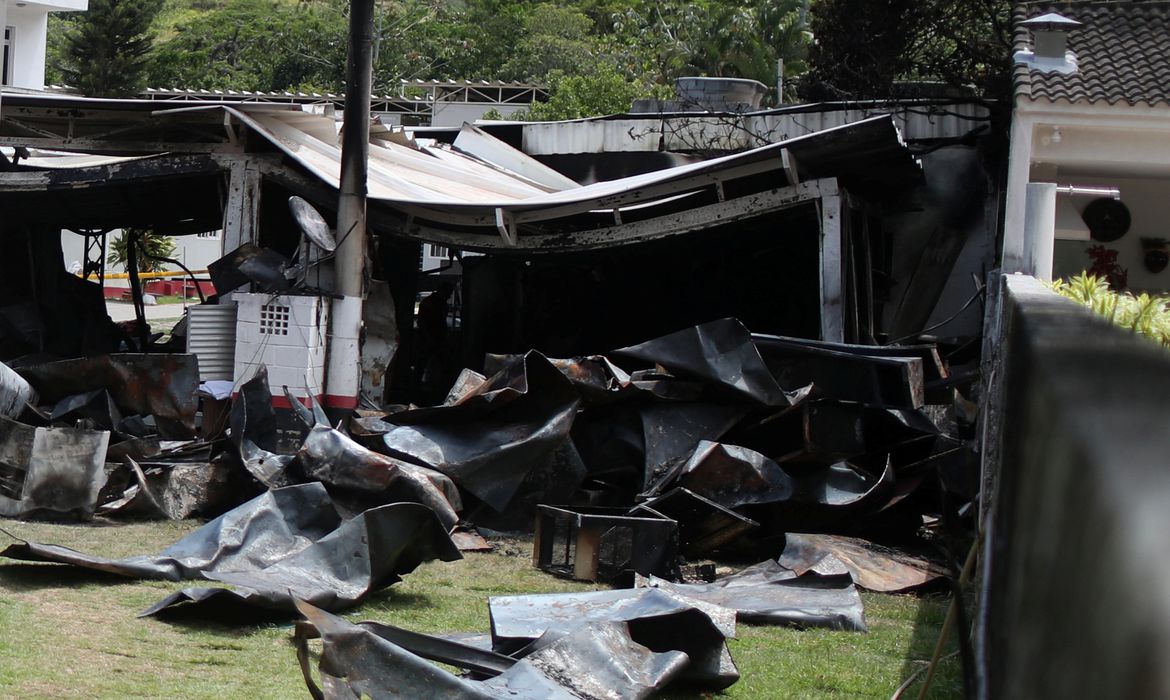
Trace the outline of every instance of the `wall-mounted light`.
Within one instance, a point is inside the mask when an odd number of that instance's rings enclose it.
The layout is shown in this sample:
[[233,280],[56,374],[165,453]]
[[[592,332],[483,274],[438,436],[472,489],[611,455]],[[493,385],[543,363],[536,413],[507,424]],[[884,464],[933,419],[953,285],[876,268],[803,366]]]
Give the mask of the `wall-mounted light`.
[[1058,144],[1062,142],[1062,137],[1061,128],[1058,126],[1053,126],[1050,138],[1050,142],[1054,144]]

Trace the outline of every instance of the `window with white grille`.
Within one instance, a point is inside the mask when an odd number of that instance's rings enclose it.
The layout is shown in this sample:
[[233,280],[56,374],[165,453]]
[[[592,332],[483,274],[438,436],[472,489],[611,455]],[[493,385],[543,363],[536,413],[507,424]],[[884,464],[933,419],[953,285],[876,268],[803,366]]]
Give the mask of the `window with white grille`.
[[448,254],[448,249],[444,246],[433,244],[428,244],[428,256],[436,258],[447,258]]
[[289,334],[290,307],[278,304],[263,304],[260,309],[259,330],[262,335],[278,335],[285,336]]

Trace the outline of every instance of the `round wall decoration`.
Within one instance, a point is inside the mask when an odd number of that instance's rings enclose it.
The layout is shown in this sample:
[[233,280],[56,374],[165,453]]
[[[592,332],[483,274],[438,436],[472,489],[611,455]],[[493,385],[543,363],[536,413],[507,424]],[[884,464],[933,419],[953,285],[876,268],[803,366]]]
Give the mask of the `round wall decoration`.
[[1125,204],[1118,200],[1106,197],[1093,200],[1086,207],[1082,215],[1082,219],[1088,227],[1093,240],[1104,242],[1116,241],[1127,233],[1131,225],[1131,214]]

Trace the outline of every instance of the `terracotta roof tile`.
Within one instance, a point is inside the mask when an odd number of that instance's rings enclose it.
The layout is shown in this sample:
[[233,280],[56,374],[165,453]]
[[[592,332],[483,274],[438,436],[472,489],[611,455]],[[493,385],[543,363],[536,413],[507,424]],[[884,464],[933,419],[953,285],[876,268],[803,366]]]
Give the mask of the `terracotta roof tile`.
[[1055,101],[1120,103],[1149,105],[1170,104],[1170,1],[1123,0],[1110,2],[1026,2],[1017,6],[1015,14],[1015,50],[1031,50],[1031,32],[1018,26],[1021,21],[1051,12],[1082,22],[1084,26],[1069,32],[1068,47],[1077,57],[1077,71],[1067,74],[1039,71],[1018,63],[1014,69],[1015,92],[1018,97]]

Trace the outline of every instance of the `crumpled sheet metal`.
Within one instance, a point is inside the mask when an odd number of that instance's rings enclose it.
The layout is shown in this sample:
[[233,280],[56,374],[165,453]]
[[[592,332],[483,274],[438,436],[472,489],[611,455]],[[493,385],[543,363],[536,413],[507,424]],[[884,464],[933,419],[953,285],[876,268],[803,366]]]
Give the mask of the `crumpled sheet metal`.
[[[630,374],[615,365],[606,357],[599,355],[593,355],[566,359],[545,358],[570,381],[580,394],[583,406],[603,405],[617,399],[619,395],[635,389],[632,383]],[[485,358],[485,372],[492,375],[520,359],[521,355],[488,354]]]
[[230,415],[231,438],[247,471],[267,488],[278,488],[291,485],[296,481],[287,471],[294,456],[275,453],[276,445],[277,424],[265,365],[260,365],[251,379],[241,385],[239,391],[232,404]]
[[242,483],[235,460],[219,458],[206,462],[181,462],[149,464],[144,468],[128,456],[126,460],[134,481],[119,498],[102,504],[98,512],[104,516],[154,518],[180,520],[195,516],[220,514],[232,506],[237,505],[250,493]]
[[784,504],[835,507],[861,506],[886,494],[892,486],[894,477],[892,469],[887,467],[881,477],[875,479],[844,463],[789,471],[763,455],[746,448],[703,440],[685,463],[657,483],[651,490],[650,495],[656,495],[670,486],[680,486],[729,508],[753,505],[769,505]]
[[801,627],[820,627],[856,631],[866,631],[863,605],[856,588],[848,576],[795,576],[791,571],[770,560],[707,584],[680,584],[653,577],[643,580],[646,585],[684,598],[735,610],[737,621],[746,623],[783,625]]
[[68,428],[33,427],[0,417],[0,515],[10,517],[47,516],[88,519],[93,516],[101,490],[107,479],[104,464],[110,432]]
[[701,441],[719,439],[748,413],[748,407],[741,405],[710,403],[679,403],[655,402],[640,408],[645,449],[645,475],[643,488],[648,488],[665,473],[668,467],[691,454]]
[[305,636],[298,636],[298,654],[303,674],[312,696],[326,700],[355,700],[362,697],[408,700],[426,697],[440,697],[453,700],[638,700],[651,697],[686,668],[689,658],[680,651],[654,652],[632,640],[628,626],[616,622],[585,626],[547,644],[486,681],[475,681],[455,676],[388,639],[308,605],[299,604],[300,611],[324,640],[319,669],[323,687],[318,688],[313,679]]
[[176,581],[202,578],[202,572],[255,570],[265,568],[302,550],[339,527],[342,521],[322,484],[313,483],[269,491],[227,512],[179,540],[159,554],[116,559],[97,557],[56,545],[27,542],[10,545],[0,555],[13,559],[61,563],[134,578],[159,579]]
[[567,439],[579,401],[573,386],[544,356],[534,351],[502,370],[454,405],[418,409],[394,414],[387,419],[396,426],[383,436],[384,452],[389,455],[434,469],[448,475],[460,486],[497,511],[504,511],[531,470],[549,457]]
[[294,596],[333,610],[353,604],[370,592],[391,584],[423,562],[437,558],[449,561],[461,558],[445,529],[428,507],[411,503],[392,504],[368,511],[343,524],[322,484],[312,483],[269,491],[204,525],[158,555],[113,559],[92,556],[55,545],[22,542],[8,546],[0,556],[22,560],[62,563],[129,577],[177,580],[208,580],[233,585],[235,589],[191,588],[164,599],[142,614],[151,614],[185,600],[198,601],[229,598],[264,607],[292,611]]
[[925,404],[925,390],[923,360],[917,356],[890,356],[878,354],[864,355],[833,348],[832,344],[811,345],[780,337],[753,336],[758,353],[776,380],[783,385],[814,385],[819,395],[837,399],[893,408],[919,409]]
[[453,528],[459,519],[458,511],[462,509],[461,497],[451,478],[435,470],[412,464],[369,450],[342,433],[325,425],[317,424],[310,431],[296,457],[298,463],[308,477],[319,480],[329,485],[373,496],[385,503],[408,501],[423,504],[431,508],[447,529]]
[[618,622],[628,623],[636,641],[658,651],[669,649],[684,651],[693,662],[680,679],[689,685],[717,691],[734,683],[740,677],[724,641],[735,635],[735,612],[730,609],[665,591],[644,588],[513,596],[499,596],[488,598],[494,650],[519,655],[532,646],[539,647],[541,638],[548,640],[571,634],[582,626]]
[[202,603],[226,598],[265,608],[293,611],[295,600],[302,600],[331,611],[351,607],[372,592],[393,584],[423,563],[435,559],[454,561],[462,557],[434,513],[426,506],[415,503],[395,503],[367,510],[301,551],[260,570],[203,572],[203,578],[228,585],[232,588],[188,588],[171,595],[142,612],[141,616],[153,615],[169,607],[187,602]]
[[28,405],[36,405],[38,397],[37,393],[27,381],[7,365],[0,363],[0,417],[16,419],[23,413]]
[[18,372],[38,391],[41,401],[54,403],[67,397],[102,389],[109,391],[116,405],[123,413],[154,416],[160,436],[169,439],[189,439],[195,437],[195,417],[198,406],[197,392],[199,383],[198,360],[194,354],[113,354],[66,360],[19,368]]
[[798,576],[811,572],[822,576],[846,574],[860,587],[874,591],[890,593],[902,592],[922,587],[948,575],[945,567],[928,559],[912,555],[856,538],[819,534],[788,533],[784,550],[777,562]]
[[750,332],[736,319],[727,318],[709,322],[636,345],[616,350],[612,354],[661,365],[679,376],[699,379],[763,406],[787,406],[799,403],[809,392],[808,382],[782,387],[771,372],[753,343]]

